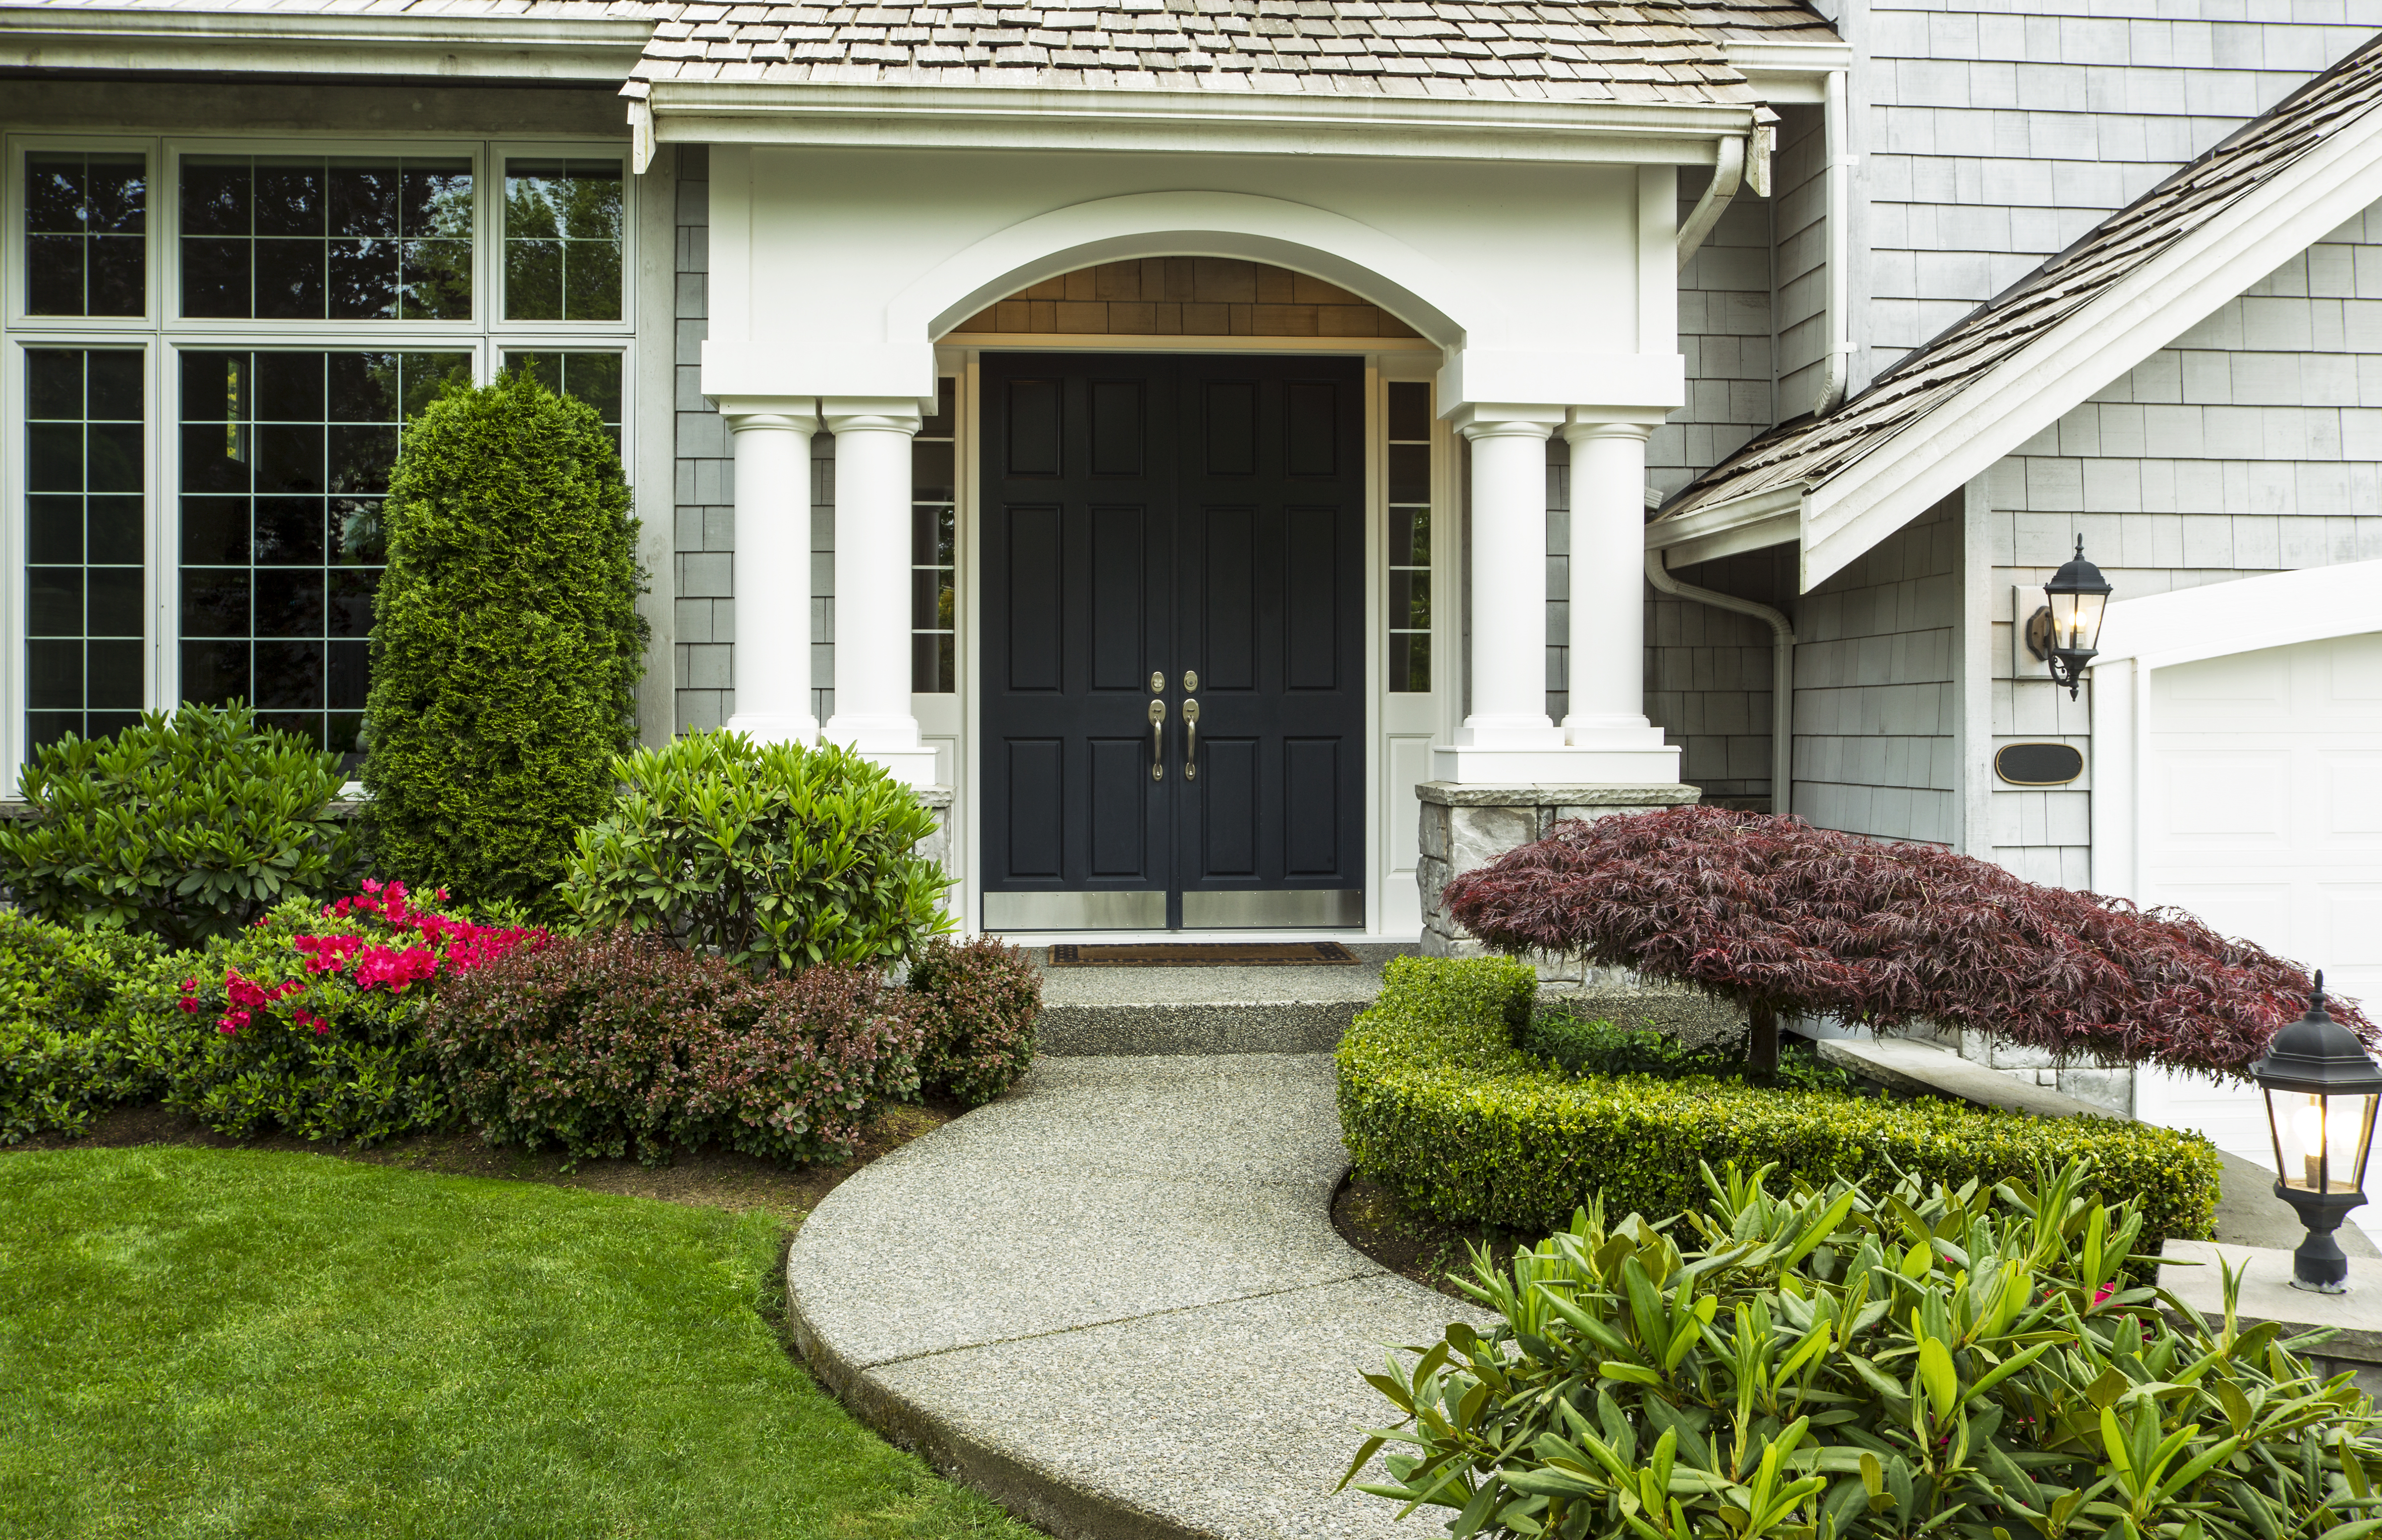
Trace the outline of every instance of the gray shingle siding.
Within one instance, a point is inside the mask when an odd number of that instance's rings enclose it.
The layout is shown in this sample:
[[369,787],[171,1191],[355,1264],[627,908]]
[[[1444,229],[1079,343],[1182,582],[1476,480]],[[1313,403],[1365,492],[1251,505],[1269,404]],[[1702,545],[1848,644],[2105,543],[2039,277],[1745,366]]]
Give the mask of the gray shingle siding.
[[1938,505],[1799,600],[1795,607],[1798,639],[1795,665],[1794,812],[1822,826],[1881,837],[1952,844],[1958,838],[1958,692],[1955,671],[1961,531],[1958,498]]
[[1872,61],[1855,83],[1866,104],[1866,153],[1856,182],[1869,202],[1865,380],[2032,269],[2106,216],[2382,30],[2382,0],[2286,0],[2250,6],[2220,0],[2164,0],[2123,8],[2158,14],[2114,15],[2098,0],[2031,0],[2025,11],[1878,3],[1854,27]]
[[[1995,743],[2048,739],[2089,745],[2091,687],[2074,703],[2037,669],[2013,674],[2011,588],[2041,584],[2070,552],[2077,533],[2121,597],[2135,597],[2280,570],[2382,558],[2382,205],[2377,205],[2278,269],[1993,468],[1987,482],[1991,542]],[[2088,776],[2074,788],[2027,790],[1994,784],[1994,856],[2031,880],[2081,886],[2091,884]]]

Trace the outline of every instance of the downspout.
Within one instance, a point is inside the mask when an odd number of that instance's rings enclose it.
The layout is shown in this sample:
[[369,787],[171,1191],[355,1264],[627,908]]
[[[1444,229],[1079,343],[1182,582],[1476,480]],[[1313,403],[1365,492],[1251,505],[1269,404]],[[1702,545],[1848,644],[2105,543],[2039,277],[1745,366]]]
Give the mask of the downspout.
[[1823,132],[1827,204],[1826,224],[1827,305],[1830,343],[1823,361],[1822,382],[1812,410],[1822,417],[1836,409],[1846,396],[1851,348],[1848,322],[1849,270],[1849,189],[1852,157],[1848,153],[1847,71],[1832,69],[1824,78]]
[[1784,813],[1791,811],[1793,775],[1793,657],[1796,640],[1789,618],[1782,611],[1762,603],[1682,582],[1668,572],[1663,551],[1650,547],[1644,558],[1649,583],[1664,593],[1758,618],[1769,625],[1773,632],[1773,703],[1772,811]]
[[1763,105],[1754,108],[1754,126],[1745,137],[1721,140],[1717,146],[1714,174],[1699,201],[1676,232],[1677,268],[1682,272],[1716,226],[1741,187],[1750,185],[1758,198],[1770,195],[1771,152],[1774,146],[1775,114]]

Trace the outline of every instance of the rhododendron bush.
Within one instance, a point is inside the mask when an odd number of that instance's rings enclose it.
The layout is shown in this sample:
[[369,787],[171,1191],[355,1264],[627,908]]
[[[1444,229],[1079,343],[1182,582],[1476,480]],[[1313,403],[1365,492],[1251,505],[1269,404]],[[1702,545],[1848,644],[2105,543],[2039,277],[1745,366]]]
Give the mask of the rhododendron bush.
[[[1750,1057],[1774,1065],[1778,1013],[1808,1014],[1891,1030],[1923,1021],[2047,1051],[2062,1063],[2081,1058],[2242,1077],[2278,1027],[2302,1014],[2314,983],[2301,965],[2217,933],[2180,910],[2142,910],[2123,899],[2028,883],[2001,867],[1934,847],[1875,842],[1783,816],[1691,807],[1558,825],[1553,834],[1453,880],[1444,892],[1453,917],[1491,947],[1511,953],[1555,952],[1685,984],[1746,1007],[1755,1030]],[[2332,998],[2332,1015],[2370,1043],[2376,1031],[2355,1003]]]
[[215,1131],[240,1136],[271,1127],[306,1137],[374,1142],[446,1120],[448,1103],[421,1039],[421,1020],[432,986],[520,950],[542,947],[548,938],[543,930],[486,925],[419,902],[402,884],[366,881],[363,894],[322,906],[299,901],[276,909],[249,932],[208,947],[199,971],[180,980],[175,1008],[213,1030],[158,1037],[169,1105],[187,1110]]

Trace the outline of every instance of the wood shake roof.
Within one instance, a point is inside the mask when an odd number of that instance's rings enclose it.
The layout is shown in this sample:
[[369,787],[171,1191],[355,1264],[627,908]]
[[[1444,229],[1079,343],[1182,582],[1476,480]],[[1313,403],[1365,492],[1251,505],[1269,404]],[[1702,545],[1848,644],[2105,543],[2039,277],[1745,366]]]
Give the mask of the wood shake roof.
[[1801,417],[1778,425],[1681,490],[1658,512],[1657,519],[1674,519],[1729,501],[1787,488],[1815,486],[1881,449],[1980,376],[2020,354],[2043,334],[2093,302],[2119,279],[2218,217],[2245,193],[2307,154],[2335,130],[2382,103],[2382,34],[2378,36],[2104,222],[2015,285],[1901,360],[1863,392],[1826,417]]
[[661,4],[659,22],[637,74],[642,80],[744,80],[836,84],[1504,98],[1527,100],[1708,104],[1751,101],[1743,75],[1728,64],[1724,46],[1730,39],[1833,43],[1836,36],[1818,15],[1786,0],[1527,0],[1469,5],[1453,0],[916,0],[860,4]]

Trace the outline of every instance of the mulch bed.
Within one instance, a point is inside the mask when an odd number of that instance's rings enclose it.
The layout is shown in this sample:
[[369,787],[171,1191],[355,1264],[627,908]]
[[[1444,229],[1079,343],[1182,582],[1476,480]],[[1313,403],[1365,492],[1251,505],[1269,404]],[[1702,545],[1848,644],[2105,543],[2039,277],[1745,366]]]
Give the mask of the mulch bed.
[[493,1145],[471,1131],[412,1135],[368,1149],[277,1135],[236,1140],[212,1132],[185,1114],[154,1104],[117,1107],[100,1118],[80,1138],[38,1137],[1,1151],[110,1147],[165,1144],[311,1154],[434,1173],[538,1182],[694,1206],[769,1212],[791,1225],[799,1223],[830,1191],[870,1161],[951,1120],[964,1110],[955,1103],[931,1101],[927,1106],[895,1106],[877,1118],[852,1163],[788,1168],[765,1159],[714,1147],[677,1152],[669,1165],[648,1168],[631,1159],[588,1159],[566,1174],[561,1153]]
[[1343,1182],[1332,1204],[1333,1228],[1350,1246],[1391,1271],[1443,1293],[1473,1302],[1451,1279],[1472,1276],[1472,1247],[1486,1243],[1498,1265],[1505,1265],[1518,1248],[1530,1242],[1520,1236],[1474,1226],[1455,1226],[1406,1212],[1389,1190],[1353,1173]]

